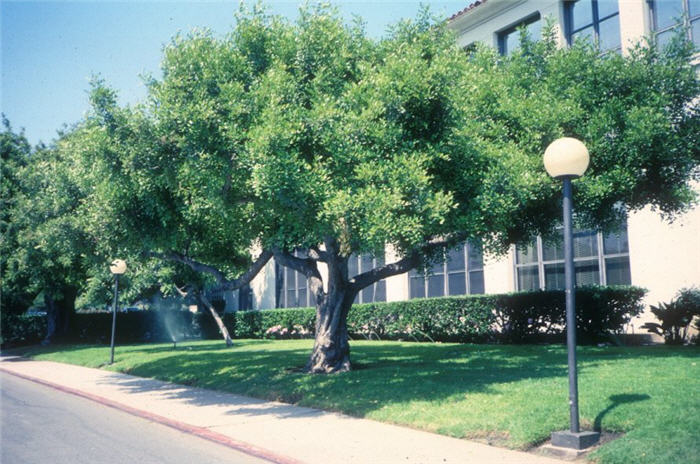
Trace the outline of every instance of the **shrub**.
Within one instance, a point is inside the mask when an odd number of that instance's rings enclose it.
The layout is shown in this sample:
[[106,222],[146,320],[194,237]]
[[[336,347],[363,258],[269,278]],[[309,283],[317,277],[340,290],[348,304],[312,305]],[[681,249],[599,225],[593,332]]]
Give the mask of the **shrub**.
[[696,288],[690,288],[686,289],[681,289],[671,301],[667,303],[661,303],[657,306],[651,306],[651,311],[662,323],[648,322],[641,327],[650,332],[663,336],[666,344],[673,345],[683,344],[688,342],[688,330],[692,321],[695,316],[700,316],[700,289]]
[[[565,327],[565,308],[564,291],[536,291],[496,295],[472,295],[353,305],[347,319],[349,335],[354,338],[454,342],[472,342],[499,341],[507,343],[525,343],[562,340]],[[624,325],[643,310],[642,299],[646,291],[636,287],[606,287],[594,286],[577,288],[577,334],[581,343],[595,343],[623,330]],[[226,324],[236,338],[291,338],[312,335],[316,314],[312,307],[230,313],[232,322]]]
[[0,344],[4,347],[38,343],[46,337],[47,327],[46,315],[27,315],[7,314],[3,312],[0,319]]
[[474,296],[470,297],[452,297],[421,299],[383,303],[374,303],[354,305],[348,316],[348,329],[351,336],[356,338],[397,339],[421,341],[439,341],[470,342],[485,341],[491,338],[492,334],[491,326],[494,321],[490,296]]

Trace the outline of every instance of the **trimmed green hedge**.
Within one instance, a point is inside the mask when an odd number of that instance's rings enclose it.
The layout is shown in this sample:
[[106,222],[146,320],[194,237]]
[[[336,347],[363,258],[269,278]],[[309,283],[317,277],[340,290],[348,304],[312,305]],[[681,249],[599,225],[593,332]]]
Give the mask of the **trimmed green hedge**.
[[[528,343],[563,340],[565,327],[565,300],[563,291],[536,291],[494,295],[474,295],[354,305],[348,316],[348,330],[352,338],[455,342],[477,342],[496,341],[504,343]],[[577,289],[577,338],[582,343],[595,343],[608,340],[610,335],[622,332],[624,325],[645,309],[641,301],[646,291],[638,287],[624,286],[590,286]],[[313,335],[315,310],[311,308],[284,309],[227,313],[223,319],[233,338],[291,338]],[[211,323],[213,330],[202,334],[207,338],[218,338],[218,329]],[[200,313],[200,325],[204,327],[209,316]]]
[[[473,295],[354,305],[348,316],[348,329],[351,337],[357,339],[408,340],[422,341],[528,343],[563,340],[565,325],[564,291],[536,291],[494,295]],[[577,288],[577,335],[580,343],[593,343],[608,340],[610,335],[622,332],[624,325],[643,310],[641,300],[646,291],[637,287],[621,286]],[[187,311],[158,310],[117,313],[117,343],[153,341],[170,341],[173,335],[178,339],[199,337],[213,339],[220,338],[218,327],[208,312],[193,314]],[[245,311],[222,314],[223,321],[233,338],[292,338],[313,337],[316,313],[313,307],[256,311]],[[74,340],[92,343],[108,343],[111,330],[111,312],[76,313],[74,328]],[[39,341],[46,329],[36,317],[17,316],[9,324],[3,323],[3,341]]]

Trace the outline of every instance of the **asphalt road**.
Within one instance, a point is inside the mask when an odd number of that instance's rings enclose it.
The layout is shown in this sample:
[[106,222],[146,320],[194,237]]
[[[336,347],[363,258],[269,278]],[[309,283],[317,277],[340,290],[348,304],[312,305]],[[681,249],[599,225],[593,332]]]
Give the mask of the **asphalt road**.
[[82,398],[0,372],[0,464],[162,464],[205,464],[216,463],[239,464],[269,464],[267,460],[262,460],[223,446]]

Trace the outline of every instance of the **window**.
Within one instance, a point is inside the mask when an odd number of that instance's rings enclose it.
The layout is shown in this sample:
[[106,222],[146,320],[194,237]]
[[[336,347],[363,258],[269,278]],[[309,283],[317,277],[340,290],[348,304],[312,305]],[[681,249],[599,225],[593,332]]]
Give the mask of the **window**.
[[[626,228],[619,233],[607,234],[591,231],[574,231],[574,261],[576,286],[596,284],[609,285],[629,285],[631,281],[627,232]],[[560,289],[565,288],[563,244],[561,239],[551,243],[545,242],[540,236],[528,244],[515,247],[516,282],[517,290]]]
[[[359,274],[366,272],[370,270],[384,265],[384,261],[383,257],[374,258],[368,254],[359,255],[353,254],[348,260],[348,276],[351,278]],[[361,290],[355,298],[354,303],[366,303],[386,301],[386,280],[381,280]]]
[[417,270],[409,271],[409,298],[438,297],[447,295],[484,294],[483,254],[481,244],[468,242],[446,252],[445,260],[434,265],[426,275]]
[[666,45],[672,36],[677,32],[679,27],[687,27],[689,30],[690,38],[696,46],[700,46],[700,0],[655,0],[650,2],[650,9],[652,17],[652,26],[656,37],[657,43],[661,46]]
[[602,51],[621,51],[621,42],[618,0],[578,0],[566,2],[567,39],[570,45],[580,38],[593,40]]
[[510,55],[520,47],[520,29],[524,27],[526,30],[531,40],[536,41],[541,39],[542,22],[539,13],[529,17],[515,25],[499,33],[498,38],[499,52],[503,55]]
[[[311,306],[312,297],[308,288],[307,280],[306,276],[288,267],[276,265],[277,295],[277,307],[282,308],[305,307]],[[294,255],[298,257],[305,257],[305,252],[299,251],[295,251]]]

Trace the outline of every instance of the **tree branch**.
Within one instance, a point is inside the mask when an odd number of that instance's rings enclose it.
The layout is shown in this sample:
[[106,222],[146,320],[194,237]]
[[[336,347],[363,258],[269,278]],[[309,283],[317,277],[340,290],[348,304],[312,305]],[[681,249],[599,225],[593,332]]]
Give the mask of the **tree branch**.
[[224,273],[216,267],[199,262],[185,255],[171,250],[165,253],[149,252],[149,256],[172,261],[179,262],[188,266],[196,272],[208,273],[214,277],[218,284],[217,289],[224,290],[235,290],[240,288],[249,283],[260,271],[267,263],[273,255],[272,251],[264,250],[256,260],[252,263],[244,274],[235,279],[227,279]]
[[323,288],[322,278],[316,262],[313,258],[299,258],[288,252],[280,249],[274,249],[274,257],[277,262],[282,265],[290,268],[306,276],[309,283],[309,288],[315,296],[317,301],[325,295]]
[[417,267],[421,264],[424,255],[428,254],[438,248],[443,248],[466,238],[465,234],[455,234],[447,236],[432,238],[422,244],[415,250],[403,258],[396,262],[385,265],[360,274],[349,280],[352,290],[357,292],[374,283],[391,276],[402,274]]

